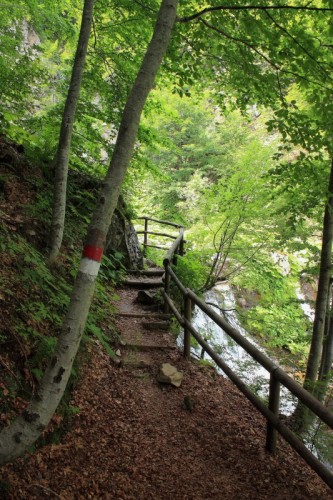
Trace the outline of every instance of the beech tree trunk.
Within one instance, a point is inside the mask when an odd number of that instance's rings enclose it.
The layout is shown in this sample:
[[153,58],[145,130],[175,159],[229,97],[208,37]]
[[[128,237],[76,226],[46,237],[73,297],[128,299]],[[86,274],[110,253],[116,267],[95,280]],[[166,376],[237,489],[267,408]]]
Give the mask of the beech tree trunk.
[[55,353],[50,362],[37,393],[33,397],[25,412],[0,433],[0,464],[10,461],[24,452],[30,445],[34,443],[49,422],[63,395],[71,370],[72,364],[81,340],[92,299],[105,241],[113,212],[117,204],[120,188],[133,151],[141,114],[145,102],[154,82],[157,72],[167,48],[175,20],[178,0],[162,0],[153,35],[125,107],[112,160],[89,228],[77,277],[74,286],[68,310]]
[[[312,394],[316,394],[317,390],[319,371],[323,350],[323,344],[329,296],[332,271],[332,254],[333,232],[333,158],[331,161],[331,169],[328,190],[328,197],[325,209],[323,225],[323,232],[318,287],[315,309],[315,314],[312,337],[305,378],[303,386]],[[299,430],[304,431],[313,419],[305,405],[299,403],[295,411],[295,417]]]
[[319,278],[317,295],[315,309],[315,317],[314,321],[312,339],[305,378],[304,387],[311,392],[313,391],[315,382],[317,378],[321,359],[325,327],[325,323],[332,270],[332,254],[333,232],[333,158],[331,161],[331,169],[328,190],[328,198],[325,209],[323,228],[323,234],[321,254]]
[[74,61],[71,78],[62,119],[57,151],[54,162],[55,170],[53,197],[52,226],[51,227],[49,262],[54,262],[59,254],[62,242],[65,222],[67,182],[69,157],[74,120],[77,105],[79,97],[83,73],[91,27],[93,12],[94,0],[85,0],[84,3],[80,33]]
[[333,361],[333,302],[332,291],[331,294],[331,301],[330,308],[328,316],[328,323],[324,338],[323,349],[320,368],[319,375],[319,384],[317,394],[317,398],[321,401],[323,401],[325,397],[330,380],[331,374],[331,369]]

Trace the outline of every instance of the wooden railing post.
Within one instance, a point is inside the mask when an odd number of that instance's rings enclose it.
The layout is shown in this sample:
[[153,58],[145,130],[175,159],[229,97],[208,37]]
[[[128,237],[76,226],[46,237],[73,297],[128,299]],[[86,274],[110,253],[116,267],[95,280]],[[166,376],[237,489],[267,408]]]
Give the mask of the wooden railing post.
[[[183,352],[184,356],[188,361],[190,358],[190,349],[191,345],[190,343],[191,339],[191,335],[190,331],[185,322],[184,329],[184,348]],[[192,314],[192,302],[187,292],[184,296],[184,315],[185,319],[189,322],[191,322]]]
[[184,255],[184,242],[185,244],[184,238],[182,238],[179,246],[179,255],[182,256]]
[[143,252],[144,256],[146,256],[146,252],[148,240],[148,219],[146,216],[144,219],[144,235],[143,248]]
[[175,249],[174,254],[172,258],[172,261],[173,265],[177,266],[177,256],[179,253],[179,249],[180,247],[179,246]]
[[[269,395],[269,403],[268,407],[274,414],[277,418],[279,416],[280,396],[280,383],[275,376],[276,367],[270,374]],[[267,421],[266,449],[271,453],[275,453],[276,449],[277,437],[277,431],[271,422]]]
[[[166,295],[169,296],[170,292],[170,279],[169,268],[169,264],[168,262],[164,262],[165,273],[164,278],[164,290]],[[169,312],[169,306],[167,300],[165,300],[164,307],[164,313],[168,314]]]

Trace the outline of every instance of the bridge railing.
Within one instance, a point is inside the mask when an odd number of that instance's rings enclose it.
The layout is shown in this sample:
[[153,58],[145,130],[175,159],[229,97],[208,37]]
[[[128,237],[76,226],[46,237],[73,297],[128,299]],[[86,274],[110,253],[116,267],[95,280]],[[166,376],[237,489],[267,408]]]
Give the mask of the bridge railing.
[[[270,453],[275,453],[277,442],[277,432],[281,435],[317,473],[333,490],[333,474],[302,442],[279,417],[281,384],[285,387],[294,395],[323,422],[331,429],[333,429],[333,414],[321,403],[268,357],[249,342],[238,330],[233,327],[221,316],[202,300],[191,290],[185,287],[172,268],[177,253],[182,255],[184,251],[184,230],[182,226],[162,221],[157,221],[179,228],[179,234],[167,252],[163,262],[165,270],[163,295],[165,303],[165,312],[172,312],[179,323],[184,329],[184,340],[183,353],[185,358],[190,359],[191,334],[200,345],[238,388],[264,416],[267,422],[266,443],[266,448]],[[192,324],[192,313],[193,305],[197,306],[221,328],[256,361],[269,372],[270,376],[268,407],[221,358],[203,338]],[[171,296],[171,285],[172,281],[180,292],[183,300],[182,311],[179,311]],[[144,217],[145,223],[149,220],[157,220]],[[149,234],[147,225],[145,233]]]

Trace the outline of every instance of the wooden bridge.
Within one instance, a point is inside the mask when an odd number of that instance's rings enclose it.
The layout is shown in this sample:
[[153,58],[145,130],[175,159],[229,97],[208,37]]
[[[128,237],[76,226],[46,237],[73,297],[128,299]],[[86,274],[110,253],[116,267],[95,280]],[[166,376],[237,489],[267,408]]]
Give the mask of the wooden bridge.
[[[154,282],[156,286],[163,287],[162,293],[164,298],[164,314],[172,313],[184,330],[184,341],[183,354],[185,358],[190,359],[191,335],[195,338],[198,343],[254,406],[263,414],[267,421],[266,448],[271,453],[275,453],[277,442],[277,432],[281,435],[316,472],[325,481],[328,486],[333,489],[333,474],[303,443],[299,437],[282,421],[279,415],[281,384],[285,387],[322,421],[331,429],[333,429],[333,415],[326,407],[288,375],[285,371],[275,364],[271,359],[261,352],[246,339],[222,317],[203,301],[191,290],[185,287],[176,274],[177,255],[184,255],[184,228],[180,225],[170,222],[147,217],[138,218],[144,221],[144,229],[136,232],[143,235],[143,249],[146,254],[146,248],[150,247],[167,250],[163,261],[164,271],[163,282],[161,278]],[[268,406],[261,400],[224,361],[202,337],[192,323],[192,315],[193,305],[198,307],[221,328],[256,361],[269,372],[270,377]],[[184,302],[180,312],[172,296],[172,283],[179,291]],[[156,230],[155,225],[171,227],[178,230],[178,235]],[[161,239],[172,239],[173,241],[169,248],[159,243]],[[150,230],[149,223],[154,223],[154,228]],[[154,236],[155,240],[149,240],[150,236]],[[161,275],[160,271],[157,275]]]

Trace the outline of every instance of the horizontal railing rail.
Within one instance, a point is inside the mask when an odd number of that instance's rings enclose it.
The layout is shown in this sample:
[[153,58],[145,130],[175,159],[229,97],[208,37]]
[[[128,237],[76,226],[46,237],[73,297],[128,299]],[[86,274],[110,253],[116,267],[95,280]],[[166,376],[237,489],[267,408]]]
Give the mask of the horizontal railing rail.
[[167,237],[171,239],[177,239],[177,236],[172,235],[165,233],[150,231],[137,231],[137,234],[144,234],[146,233],[151,235]]
[[[185,287],[170,265],[176,262],[176,256],[184,254],[184,228],[180,225],[146,217],[142,217],[145,221],[145,231],[147,235],[149,220],[179,228],[179,234],[168,250],[163,262],[165,271],[163,295],[166,313],[172,312],[179,323],[184,329],[184,342],[183,353],[185,358],[190,359],[191,341],[191,335],[195,338],[199,345],[206,351],[216,364],[262,414],[267,419],[266,448],[269,452],[274,453],[276,449],[277,439],[277,432],[281,435],[333,490],[333,474],[304,444],[298,436],[279,418],[280,396],[281,384],[285,387],[326,424],[329,428],[333,429],[333,415],[325,406],[293,379],[282,369],[267,356],[259,350],[245,338],[221,316],[202,300],[191,290]],[[192,314],[193,304],[198,307],[221,328],[257,362],[269,372],[270,376],[268,406],[259,398],[223,360],[201,336],[192,323]],[[183,311],[180,312],[171,297],[171,281],[180,292],[183,299]]]
[[163,225],[167,225],[172,226],[176,228],[180,228],[183,227],[182,225],[175,223],[170,222],[145,216],[135,218],[138,220],[146,220],[158,223]]
[[[184,244],[183,240],[184,230],[182,225],[166,221],[145,216],[137,217],[137,220],[144,220],[144,230],[138,230],[136,234],[143,234],[143,252],[145,256],[146,254],[147,247],[160,249],[168,251],[167,255],[169,254],[171,249],[173,249],[172,251],[175,259],[176,254],[183,255],[184,251]],[[171,234],[158,231],[154,230],[149,230],[149,222],[155,223],[161,225],[172,227],[178,230],[178,235]],[[156,243],[148,241],[148,235],[163,237],[175,240],[170,249],[167,247],[161,245],[160,241]]]

